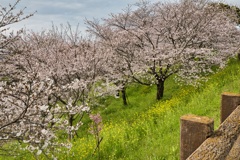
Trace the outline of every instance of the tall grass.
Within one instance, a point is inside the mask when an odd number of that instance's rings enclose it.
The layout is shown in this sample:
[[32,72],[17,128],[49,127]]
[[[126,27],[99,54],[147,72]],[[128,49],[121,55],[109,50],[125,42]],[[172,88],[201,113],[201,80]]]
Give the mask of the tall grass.
[[[103,139],[100,145],[100,158],[106,160],[110,159],[137,160],[172,160],[179,159],[180,137],[180,116],[187,114],[193,114],[207,116],[215,119],[215,128],[219,127],[220,117],[220,103],[221,93],[228,92],[240,93],[240,61],[232,60],[227,68],[213,75],[209,79],[209,81],[196,88],[189,86],[180,86],[175,83],[173,79],[166,80],[165,95],[163,100],[156,102],[155,97],[156,88],[154,86],[150,87],[133,84],[127,90],[128,100],[129,106],[123,106],[121,99],[116,99],[112,97],[102,100],[106,107],[97,108],[94,112],[100,112],[103,118],[104,127],[100,134]],[[93,135],[87,133],[88,121],[86,118],[84,133],[80,134],[79,138],[75,139],[72,149],[66,153],[59,153],[58,158],[61,159],[81,159],[92,160],[97,159],[98,155],[93,152],[95,148],[95,143]],[[27,156],[30,160],[33,157]]]

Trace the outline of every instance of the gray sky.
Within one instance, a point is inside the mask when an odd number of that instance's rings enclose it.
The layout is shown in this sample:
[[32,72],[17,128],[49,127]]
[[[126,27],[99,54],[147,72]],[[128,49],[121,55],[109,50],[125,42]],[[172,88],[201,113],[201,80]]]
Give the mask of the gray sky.
[[[110,13],[117,13],[122,12],[122,9],[126,8],[128,4],[133,4],[140,1],[138,0],[21,0],[17,8],[22,8],[27,7],[24,13],[28,14],[37,11],[34,16],[20,23],[13,25],[11,29],[14,30],[19,29],[22,27],[30,30],[37,31],[42,31],[40,30],[51,28],[52,24],[57,25],[70,23],[73,27],[79,24],[81,30],[84,34],[86,27],[84,23],[85,18],[92,20],[94,18],[100,19],[101,18],[107,18]],[[240,6],[240,0],[226,0],[222,2],[235,5]],[[0,0],[0,5],[5,6],[16,1],[14,0]],[[160,0],[150,0],[152,2],[156,2]],[[172,0],[164,0],[167,1],[174,1]]]

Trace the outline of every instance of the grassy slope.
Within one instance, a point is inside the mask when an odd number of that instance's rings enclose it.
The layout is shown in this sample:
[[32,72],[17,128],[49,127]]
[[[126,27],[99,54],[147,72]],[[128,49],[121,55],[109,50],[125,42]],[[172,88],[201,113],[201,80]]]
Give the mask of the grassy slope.
[[[104,124],[104,128],[101,133],[103,140],[100,147],[100,155],[101,159],[132,159],[149,160],[164,159],[168,160],[175,159],[179,159],[179,153],[180,127],[179,120],[181,116],[189,113],[198,115],[202,115],[214,118],[215,122],[215,128],[219,127],[220,104],[221,92],[229,92],[240,93],[240,62],[232,61],[228,67],[222,71],[212,76],[208,82],[199,88],[195,88],[187,86],[180,87],[174,83],[173,79],[169,79],[166,83],[165,95],[163,100],[159,102],[155,102],[155,86],[151,87],[134,85],[128,88],[128,96],[129,106],[123,106],[121,100],[121,99],[110,98],[105,101],[108,107],[99,109],[97,112],[101,112]],[[92,155],[95,145],[94,136],[82,134],[85,136],[76,140],[71,151],[67,154],[59,153],[59,159],[97,159],[97,154]]]
[[[167,81],[166,86],[165,99],[156,103],[155,98],[155,88],[151,87],[133,86],[128,89],[128,97],[130,105],[127,107],[122,106],[120,98],[117,100],[111,99],[107,101],[108,107],[101,112],[104,122],[104,128],[101,134],[103,138],[100,155],[102,159],[144,159],[142,160],[151,159],[179,159],[179,135],[180,137],[179,129],[180,127],[179,120],[181,116],[189,113],[193,114],[207,116],[215,119],[215,128],[219,127],[220,103],[221,93],[228,92],[240,93],[240,63],[236,61],[232,61],[228,67],[224,70],[219,72],[211,77],[207,83],[198,88],[195,88],[187,86],[181,87],[175,84],[173,80],[171,79]],[[89,136],[78,140],[77,140],[73,148],[73,152],[68,155],[69,160],[73,158],[87,159],[96,159],[97,155],[93,156],[91,154],[94,148],[94,142],[93,137]],[[74,156],[70,155],[74,152]]]

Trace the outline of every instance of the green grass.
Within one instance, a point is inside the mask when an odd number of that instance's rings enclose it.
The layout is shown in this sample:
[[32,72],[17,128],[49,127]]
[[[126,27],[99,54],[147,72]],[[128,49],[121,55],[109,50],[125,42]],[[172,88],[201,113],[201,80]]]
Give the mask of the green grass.
[[[151,88],[136,86],[128,89],[128,95],[130,106],[126,107],[122,106],[120,100],[112,100],[113,102],[101,113],[103,117],[105,127],[101,134],[104,139],[100,147],[102,159],[179,159],[179,143],[180,135],[179,131],[180,127],[179,121],[181,116],[187,114],[193,114],[211,117],[215,119],[215,128],[219,127],[220,103],[221,93],[228,92],[240,93],[240,64],[236,61],[232,61],[226,69],[210,77],[209,81],[198,88],[194,88],[189,86],[185,86],[181,87],[175,84],[172,79],[166,82],[166,87],[165,96],[162,101],[155,103],[155,88],[149,87]],[[74,148],[80,151],[78,157],[82,157],[82,159],[96,159],[96,157],[86,154],[85,158],[81,153],[82,147],[87,144],[82,139],[78,139]],[[151,90],[146,95],[144,90]],[[90,141],[91,137],[88,137],[86,141]],[[152,97],[147,97],[149,93]],[[94,141],[92,147],[94,149]],[[78,145],[82,143],[85,145]],[[150,105],[145,105],[147,103]]]
[[[121,99],[117,99],[110,97],[104,100],[106,107],[102,107],[96,108],[94,112],[100,112],[103,119],[104,129],[100,132],[103,139],[102,143],[100,145],[100,157],[105,160],[109,159],[136,160],[134,159],[145,160],[172,160],[179,159],[180,131],[180,117],[186,114],[192,114],[214,118],[215,122],[215,129],[218,128],[220,121],[220,109],[221,93],[228,92],[240,93],[240,61],[232,60],[228,67],[210,77],[209,81],[196,88],[189,86],[178,86],[171,77],[166,82],[164,99],[158,102],[155,100],[156,96],[156,90],[155,86],[148,87],[135,84],[132,85],[127,88],[128,101],[129,105],[125,107],[122,103]],[[72,149],[66,153],[59,153],[58,158],[61,159],[87,159],[85,160],[97,159],[97,153],[93,154],[95,146],[94,136],[87,134],[88,120],[85,118],[85,130],[81,137],[75,140]]]

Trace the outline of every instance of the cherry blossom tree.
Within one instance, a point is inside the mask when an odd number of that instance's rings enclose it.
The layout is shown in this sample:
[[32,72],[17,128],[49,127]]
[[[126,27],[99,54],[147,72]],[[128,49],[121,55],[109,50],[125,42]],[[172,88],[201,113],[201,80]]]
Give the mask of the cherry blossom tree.
[[[127,98],[126,91],[128,84],[132,82],[132,76],[131,72],[128,68],[128,63],[126,62],[132,58],[127,57],[125,57],[129,55],[123,54],[120,49],[126,49],[127,51],[128,43],[127,36],[125,36],[119,32],[115,32],[112,28],[107,25],[103,24],[104,25],[99,25],[99,21],[95,19],[94,21],[87,20],[87,24],[89,25],[88,30],[91,34],[97,35],[96,39],[101,46],[105,48],[105,52],[107,52],[107,56],[109,57],[109,60],[107,64],[108,68],[111,68],[111,70],[108,70],[108,73],[110,81],[114,82],[115,85],[119,86],[119,91],[122,95],[123,104],[127,106]],[[118,94],[119,97],[119,92]]]
[[23,30],[16,31],[16,33],[10,31],[10,25],[24,20],[30,18],[34,14],[24,15],[24,12],[25,8],[22,9],[18,11],[16,11],[16,7],[20,2],[20,0],[15,0],[17,1],[13,4],[9,4],[7,7],[0,5],[0,52],[3,53],[7,51],[6,49],[6,45],[7,46],[13,42],[18,39],[19,35],[21,35],[22,31]]
[[[230,17],[228,18],[230,18],[238,24],[240,24],[240,8],[237,6],[227,4],[223,3],[219,2],[221,3],[216,2],[215,3],[211,3],[212,6],[216,7],[220,10],[225,11],[227,13],[231,13],[227,15]],[[231,16],[234,14],[235,14],[235,16]]]
[[233,56],[239,47],[239,32],[236,28],[236,23],[229,18],[226,13],[211,5],[210,1],[204,0],[199,1],[187,0],[173,3],[159,3],[151,4],[145,1],[136,5],[137,9],[133,10],[129,7],[122,13],[116,15],[112,14],[110,18],[106,19],[100,24],[95,21],[87,21],[89,27],[89,31],[98,37],[102,43],[113,49],[115,54],[124,62],[131,74],[132,79],[137,82],[144,85],[156,85],[157,89],[157,100],[163,98],[165,80],[171,76],[177,73],[177,79],[193,84],[198,80],[205,77],[208,74],[214,72],[214,68],[219,67],[223,67],[226,63],[227,58]]
[[[36,154],[42,153],[46,148],[55,144],[54,139],[56,138],[54,134],[55,127],[48,128],[52,123],[61,122],[53,117],[56,116],[53,110],[50,112],[48,104],[48,94],[51,94],[51,86],[52,82],[49,80],[44,80],[38,81],[38,74],[33,74],[31,75],[25,76],[17,82],[11,82],[9,85],[8,82],[2,82],[1,89],[0,116],[1,114],[0,123],[0,136],[1,143],[3,146],[4,142],[11,142],[11,140],[17,140],[23,143],[29,144],[26,147],[31,151],[36,152]],[[43,152],[46,154],[48,152]]]
[[[237,23],[237,27],[239,31],[240,19],[240,8],[237,6],[232,6],[227,4],[221,3],[212,3],[211,5],[214,7],[218,8],[218,9],[223,11],[226,12],[227,16]],[[237,56],[240,61],[240,51],[238,51]]]
[[[3,80],[2,81],[0,113],[2,115],[0,119],[0,126],[1,140],[7,141],[18,140],[27,144],[28,148],[37,155],[43,153],[50,158],[58,146],[70,146],[69,142],[74,137],[82,124],[81,120],[84,114],[89,112],[91,107],[97,105],[97,98],[103,96],[115,93],[117,89],[114,85],[107,83],[107,77],[103,76],[106,72],[105,64],[107,60],[103,48],[92,40],[81,37],[77,29],[73,30],[69,25],[66,27],[53,27],[53,29],[39,33],[26,33],[14,43],[8,46],[10,53],[5,56],[0,66]],[[63,135],[68,135],[68,141],[63,141],[63,143],[59,143],[58,137],[60,133]]]

